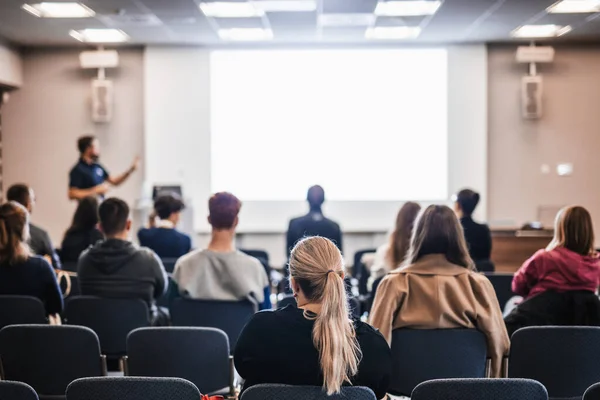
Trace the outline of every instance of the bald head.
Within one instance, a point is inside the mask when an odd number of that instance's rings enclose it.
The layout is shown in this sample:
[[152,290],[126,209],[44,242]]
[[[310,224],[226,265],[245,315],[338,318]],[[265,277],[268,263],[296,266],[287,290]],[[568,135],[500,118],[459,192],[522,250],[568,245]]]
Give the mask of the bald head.
[[324,190],[320,185],[315,185],[310,187],[307,193],[307,200],[311,208],[320,208],[322,204],[323,204],[325,200],[325,195]]

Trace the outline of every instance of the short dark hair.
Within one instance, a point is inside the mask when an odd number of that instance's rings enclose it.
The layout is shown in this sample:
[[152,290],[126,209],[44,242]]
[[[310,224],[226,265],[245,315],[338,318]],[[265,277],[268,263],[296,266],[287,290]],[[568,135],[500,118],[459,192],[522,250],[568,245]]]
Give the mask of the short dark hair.
[[213,195],[209,200],[209,211],[211,224],[214,229],[231,229],[233,226],[241,208],[241,202],[237,197],[230,193],[225,192],[221,192]]
[[80,200],[73,217],[72,223],[67,232],[68,233],[83,231],[88,231],[94,229],[98,223],[98,199],[94,196],[89,196]]
[[7,201],[13,201],[19,203],[26,208],[31,199],[30,198],[31,193],[29,186],[25,184],[19,183],[20,184],[15,184],[10,187],[7,192]]
[[115,235],[125,230],[129,216],[130,210],[126,202],[118,198],[113,197],[102,202],[99,208],[99,215],[100,225],[104,234],[107,236]]
[[480,200],[480,194],[470,189],[463,189],[456,194],[456,201],[460,207],[460,208],[465,216],[471,216],[473,213]]
[[92,144],[96,138],[96,137],[91,135],[87,135],[79,138],[77,142],[77,147],[79,151],[80,154],[83,154]]
[[314,185],[308,189],[307,196],[307,200],[311,207],[312,206],[320,206],[324,203],[325,199],[325,193],[323,188],[319,185]]
[[181,211],[186,207],[180,196],[174,193],[161,193],[156,199],[154,203],[154,209],[156,213],[160,219],[165,219],[169,218],[173,214]]

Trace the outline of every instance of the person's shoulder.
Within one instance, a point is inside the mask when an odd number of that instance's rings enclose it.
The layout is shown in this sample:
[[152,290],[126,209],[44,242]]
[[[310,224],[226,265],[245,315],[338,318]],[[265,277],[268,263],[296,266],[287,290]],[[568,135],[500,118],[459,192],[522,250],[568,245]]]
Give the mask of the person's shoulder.
[[32,223],[30,223],[29,226],[30,234],[33,235],[48,235],[48,233],[42,228]]
[[160,261],[160,257],[151,249],[147,247],[143,246],[138,246],[136,249],[136,254],[138,257],[142,257],[148,260],[150,260],[158,262]]
[[385,348],[389,347],[386,340],[380,332],[375,328],[367,323],[363,322],[357,319],[354,323],[356,333],[358,338],[360,342],[368,341],[376,345],[384,346]]
[[33,256],[28,257],[26,261],[24,261],[24,265],[30,268],[34,268],[38,269],[42,271],[49,271],[53,272],[53,268],[49,262],[44,258],[40,256],[35,255]]
[[177,266],[186,266],[192,264],[196,264],[202,260],[206,258],[204,249],[196,249],[184,255],[179,258],[178,259],[176,263]]

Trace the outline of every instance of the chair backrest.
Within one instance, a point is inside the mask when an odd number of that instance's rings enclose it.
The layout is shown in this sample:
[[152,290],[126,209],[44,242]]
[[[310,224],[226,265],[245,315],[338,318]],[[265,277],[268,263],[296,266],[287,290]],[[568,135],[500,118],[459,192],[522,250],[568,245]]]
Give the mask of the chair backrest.
[[510,399],[537,400],[548,400],[548,394],[544,386],[540,383],[536,381],[527,379],[443,379],[441,380],[433,380],[422,383],[417,386],[412,393],[411,400],[447,400],[451,398],[460,398],[460,400],[506,400]]
[[490,273],[494,273],[495,271],[495,265],[493,261],[489,260],[474,260],[477,271],[482,272]]
[[137,329],[130,333],[127,339],[127,375],[132,376],[161,377],[176,377],[188,380],[195,384],[202,393],[209,394],[229,387],[232,381],[229,357],[230,352],[227,335],[223,331],[213,328],[166,327],[162,328],[143,328]]
[[0,297],[0,329],[8,325],[27,324],[42,324],[47,323],[46,316],[46,312],[43,303],[37,298],[29,296],[22,296],[4,295]]
[[501,310],[505,308],[507,302],[515,295],[512,291],[512,286],[513,274],[506,274],[484,273],[485,275],[490,281],[495,291]]
[[178,259],[179,258],[162,258],[161,260],[165,269],[167,273],[173,273],[174,271],[175,266]]
[[38,396],[34,389],[30,386],[26,384],[21,382],[7,381],[0,381],[0,399],[5,400],[38,400]]
[[240,247],[239,251],[244,253],[252,257],[256,258],[260,260],[261,259],[268,263],[269,263],[269,257],[268,253],[264,250],[252,249],[241,249]]
[[210,327],[219,329],[225,332],[229,339],[230,349],[234,349],[238,338],[243,328],[257,310],[257,306],[249,301],[222,301],[196,300],[181,298],[176,298],[171,305],[171,319],[174,326]]
[[596,383],[588,388],[584,394],[583,396],[583,400],[600,400],[600,383]]
[[0,357],[4,374],[4,379],[9,380],[24,382],[30,385],[41,395],[63,395],[68,384],[74,380],[83,377],[100,376],[105,373],[103,366],[98,338],[92,330],[84,327],[68,326],[28,325],[11,325],[0,330]]
[[201,396],[199,391],[194,384],[183,379],[175,378],[154,378],[132,377],[105,377],[101,378],[85,378],[76,380],[69,385],[66,391],[66,400],[73,400],[181,400],[199,400]]
[[113,299],[88,296],[76,296],[66,301],[65,316],[66,324],[85,326],[94,330],[99,337],[103,354],[111,358],[123,356],[126,352],[126,339],[128,334],[136,328],[150,326],[148,305],[140,299]]
[[376,396],[369,388],[356,386],[356,387],[347,386],[342,388],[339,394],[328,396],[321,387],[313,386],[297,386],[277,384],[259,384],[249,388],[242,393],[241,400],[376,400]]
[[392,379],[389,392],[396,395],[410,396],[414,388],[420,383],[434,379],[459,378],[484,378],[486,370],[487,346],[485,335],[476,329],[443,329],[429,330],[407,329],[397,329],[392,332]]
[[546,326],[524,328],[516,331],[511,338],[511,348],[508,373],[508,378],[527,378],[539,381],[547,388],[550,398],[580,398],[591,385],[600,381],[600,327],[582,327]]

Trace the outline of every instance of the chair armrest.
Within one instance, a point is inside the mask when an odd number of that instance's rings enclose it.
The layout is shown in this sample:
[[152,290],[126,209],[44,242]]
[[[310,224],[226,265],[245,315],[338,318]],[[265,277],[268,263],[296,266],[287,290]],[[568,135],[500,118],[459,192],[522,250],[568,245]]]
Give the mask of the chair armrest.
[[106,356],[105,355],[101,355],[101,362],[102,376],[108,376],[108,372]]
[[235,372],[234,359],[232,355],[229,356],[230,375],[229,379],[230,385],[230,396],[235,396]]
[[129,376],[128,357],[129,356],[124,356],[120,359],[121,369],[125,375],[123,376]]

